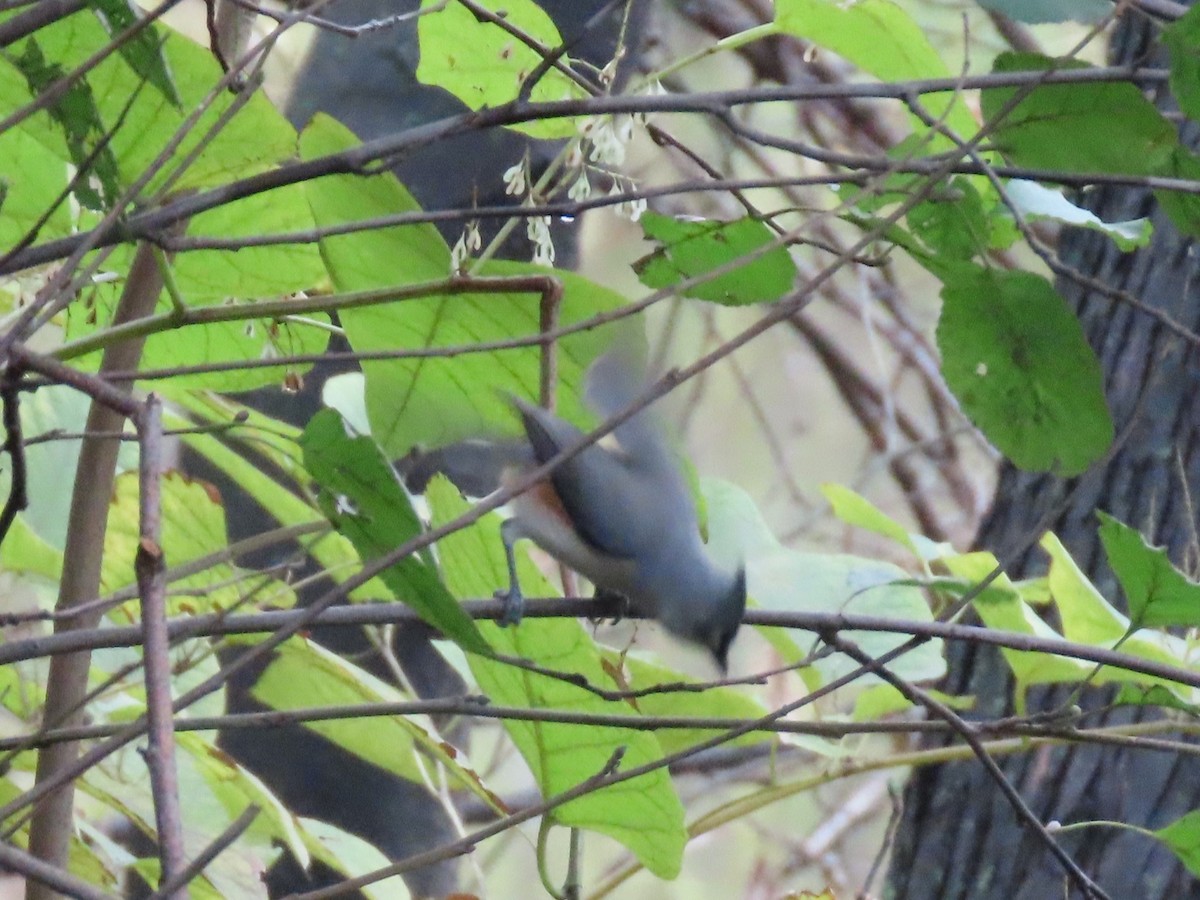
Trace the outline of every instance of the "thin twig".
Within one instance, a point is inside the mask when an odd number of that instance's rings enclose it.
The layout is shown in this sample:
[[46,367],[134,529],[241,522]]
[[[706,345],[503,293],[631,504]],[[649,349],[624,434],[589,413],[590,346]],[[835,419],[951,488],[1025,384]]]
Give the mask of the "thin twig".
[[865,173],[830,173],[818,175],[782,175],[766,178],[738,178],[703,180],[687,179],[661,185],[639,187],[635,190],[593,195],[589,198],[572,201],[558,199],[542,203],[510,204],[468,208],[430,209],[387,214],[295,231],[248,235],[235,238],[190,235],[174,237],[154,235],[147,238],[167,250],[178,252],[198,250],[239,250],[250,247],[315,243],[325,238],[393,227],[398,225],[451,222],[467,220],[542,216],[576,218],[589,211],[627,204],[633,201],[697,193],[712,193],[755,189],[853,184],[862,185],[875,176]]
[[103,892],[90,883],[62,869],[49,865],[31,854],[8,843],[0,842],[0,865],[23,876],[30,881],[37,882],[66,896],[83,900],[120,900],[117,896]]
[[237,6],[268,18],[282,24],[292,21],[310,25],[316,28],[350,38],[356,38],[366,34],[389,29],[397,25],[421,16],[438,12],[446,6],[447,0],[407,12],[394,14],[383,18],[373,19],[361,24],[352,26],[314,15],[305,10],[301,10],[299,15],[282,13],[249,0],[230,0]]
[[[722,345],[683,369],[670,372],[644,390],[626,409],[609,417],[606,422],[512,484],[473,506],[469,511],[409,541],[364,565],[361,571],[315,601],[302,616],[251,649],[237,661],[183,695],[176,706],[182,708],[217,689],[231,675],[264,656],[329,607],[387,567],[443,537],[466,526],[536,484],[563,464],[662,396],[750,342],[804,307],[826,282],[931,193],[937,183],[957,166],[956,159],[941,161],[930,170],[928,180],[861,236],[858,242],[809,281],[781,299],[770,311]],[[140,719],[120,734],[94,747],[71,765],[63,765],[53,775],[39,780],[34,788],[0,808],[0,819],[45,797],[141,733],[146,723]],[[900,646],[894,656],[908,652],[925,639],[913,639]],[[476,122],[487,118],[489,110],[472,114]],[[427,137],[439,132],[437,127],[422,134]],[[371,150],[358,150],[369,153],[379,149],[377,141]],[[520,118],[522,111],[507,113]],[[344,159],[351,163],[354,153]]]
[[217,856],[231,845],[253,824],[260,811],[259,806],[251,804],[214,840],[186,866],[172,878],[163,882],[158,890],[148,900],[163,900],[183,889],[209,865]]
[[20,418],[20,393],[21,369],[10,365],[0,376],[0,401],[2,405],[3,424],[5,431],[3,450],[8,455],[10,462],[10,491],[0,516],[0,544],[5,539],[18,513],[27,508],[28,504],[25,451]]
[[[161,492],[162,462],[161,401],[152,393],[147,399],[137,422],[140,439],[139,476],[139,538],[134,567],[141,598],[144,674],[149,743],[145,756],[152,786],[162,882],[173,881],[184,868],[185,854],[171,703],[172,671],[167,623],[165,563],[162,545]],[[167,898],[182,896],[182,887],[172,891],[162,891]]]
[[[283,543],[288,543],[305,535],[327,533],[332,529],[327,520],[318,521],[273,529],[230,544],[218,550],[168,569],[164,575],[168,584],[235,560],[240,556]],[[94,600],[84,602],[64,611],[32,610],[28,612],[16,612],[0,615],[0,628],[33,621],[54,621],[60,619],[71,619],[83,614],[107,609],[137,597],[139,588],[135,584]],[[247,577],[262,573],[250,573]]]
[[[747,610],[742,621],[750,625],[797,629],[818,633],[826,630],[879,632],[910,636],[924,640],[935,639],[962,641],[1082,660],[1200,689],[1200,672],[1104,647],[1052,637],[937,621],[920,621],[849,613],[754,609]],[[167,622],[172,640],[219,635],[274,632],[282,628],[292,632],[302,627],[382,625],[420,620],[411,607],[401,603],[369,603],[325,609],[310,617],[308,608],[237,615],[213,614],[175,618]],[[135,626],[103,628],[13,641],[0,646],[0,665],[87,649],[139,646],[140,630]],[[559,617],[600,618],[612,615],[612,606],[590,599],[574,598],[529,599],[526,618]],[[464,612],[476,619],[499,620],[504,614],[504,602],[495,600],[464,601]]]
[[[558,67],[563,57],[586,39],[589,34],[596,30],[618,5],[626,4],[627,9],[631,0],[609,0],[593,13],[578,32],[552,50],[547,50],[539,46],[533,48],[542,57],[537,66],[523,79],[516,99],[520,102],[528,101],[534,88],[551,69]],[[605,85],[588,81],[572,70],[569,77],[594,94],[602,93]],[[522,36],[522,39],[529,47],[537,42]]]
[[57,360],[68,360],[93,352],[115,341],[135,337],[144,337],[185,327],[252,320],[271,319],[305,313],[342,311],[434,296],[456,296],[475,293],[509,295],[531,293],[541,295],[544,301],[547,296],[562,292],[561,280],[550,275],[519,275],[515,276],[476,277],[453,276],[446,279],[409,285],[369,289],[336,295],[294,298],[232,305],[192,307],[147,316],[136,321],[119,323],[58,347],[51,355]]
[[[873,97],[901,100],[915,93],[941,93],[973,88],[1068,83],[1088,83],[1135,80],[1157,82],[1167,77],[1163,71],[1115,67],[1106,69],[1004,73],[968,78],[935,79],[893,84],[838,85],[831,93],[827,86],[792,86],[694,94],[602,96],[542,103],[509,104],[453,116],[355,146],[343,151],[283,166],[220,187],[172,200],[155,209],[128,217],[124,222],[106,221],[90,231],[27,248],[0,269],[1,275],[62,258],[86,242],[93,249],[134,237],[140,239],[213,208],[272,189],[326,175],[360,173],[378,160],[392,158],[460,134],[537,120],[619,113],[693,112],[713,115],[747,140],[805,155],[838,166],[884,173],[905,172],[936,177],[959,172],[976,174],[978,166],[968,163],[916,158],[902,161],[883,155],[863,156],[850,153],[830,153],[795,141],[786,141],[741,124],[729,112],[742,105],[812,99],[824,96]],[[1180,178],[1068,173],[1007,166],[994,169],[1001,175],[1073,185],[1126,184],[1200,194],[1200,182]]]
[[[135,431],[85,432],[71,432],[56,428],[25,439],[23,444],[27,447],[55,441],[80,440],[90,439],[99,440],[112,440],[135,443],[140,439]],[[181,428],[163,430],[164,437],[201,434],[224,433],[244,425],[250,416],[244,410],[238,412],[231,421]]]
[[857,895],[855,900],[870,900],[871,894],[871,887],[882,870],[885,860],[889,857],[903,813],[903,797],[893,785],[889,783],[888,791],[892,804],[891,811],[884,835],[877,853]]
[[[118,444],[110,441],[84,441],[81,448],[72,493],[63,558],[71,562],[64,569],[55,609],[65,611],[98,595],[109,504],[116,472]],[[47,800],[36,808],[30,822],[29,851],[51,864],[66,865],[74,815],[74,785],[59,783],[59,773],[69,771],[77,756],[77,745],[63,744],[44,748],[38,755],[35,785],[57,785]],[[26,350],[20,343],[11,345],[9,355],[25,367],[85,391],[92,399],[84,430],[105,431],[121,428],[126,418],[138,419],[142,409],[127,391],[109,386],[102,377],[77,372]],[[87,695],[91,664],[90,651],[52,658],[47,678],[44,720],[53,724],[74,722],[82,696]],[[151,246],[143,243],[137,251],[115,314],[116,320],[135,319],[151,312],[163,287]],[[143,343],[135,339],[108,347],[103,356],[100,371],[137,368]],[[94,613],[72,622],[56,621],[56,631],[97,627],[100,614]],[[46,891],[32,891],[29,900],[50,896]]]
[[887,667],[835,632],[826,632],[822,639],[894,687],[909,701],[922,706],[931,713],[949,724],[971,748],[977,760],[984,766],[1014,809],[1018,817],[1041,839],[1085,897],[1108,900],[1108,896],[1079,866],[1054,838],[1033,812],[984,747],[974,728],[950,708],[927,692],[894,674]]
[[[706,717],[584,712],[545,708],[508,707],[490,704],[485,696],[470,695],[456,698],[368,703],[175,718],[174,731],[187,732],[244,729],[273,729],[297,724],[401,716],[446,716],[624,728],[639,731],[707,731],[738,728],[751,720],[733,717]],[[1134,724],[1085,728],[1038,723],[1036,716],[973,721],[977,731],[994,739],[1016,736],[1044,743],[1091,743],[1125,747],[1175,755],[1200,755],[1200,744],[1152,736],[1170,731],[1190,735],[1200,731],[1194,723],[1161,719]],[[854,735],[946,735],[952,730],[945,722],[911,719],[856,722],[782,720],[754,728],[763,734],[793,734],[838,739]],[[104,739],[118,734],[121,724],[97,724],[49,730],[36,735],[0,739],[0,751],[23,750],[59,742]]]
[[73,15],[88,6],[86,0],[38,0],[31,8],[22,13],[9,17],[0,24],[0,47],[7,47],[40,29]]
[[[601,788],[625,782],[668,767],[675,763],[723,745],[762,726],[776,722],[846,686],[861,677],[865,670],[859,667],[817,688],[803,697],[785,704],[757,719],[676,752],[621,772],[604,771],[565,791],[529,808],[509,815],[453,843],[408,858],[358,878],[346,880],[326,889],[291,896],[286,900],[323,900],[376,882],[385,878],[470,852],[480,841],[498,834],[534,817],[554,810],[578,797],[584,796]],[[880,656],[880,661],[889,662],[908,651],[898,648]],[[615,753],[610,766],[620,758]]]

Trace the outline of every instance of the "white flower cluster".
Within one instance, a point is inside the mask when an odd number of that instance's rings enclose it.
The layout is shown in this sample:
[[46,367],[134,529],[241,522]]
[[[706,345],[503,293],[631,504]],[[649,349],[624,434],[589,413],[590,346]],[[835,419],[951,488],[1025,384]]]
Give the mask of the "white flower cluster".
[[[527,216],[526,221],[526,234],[534,249],[532,263],[552,268],[556,255],[550,230],[550,216]],[[530,183],[529,159],[527,154],[523,159],[505,171],[502,177],[507,195],[516,196],[525,195],[527,205],[536,205],[538,201]]]
[[625,162],[626,148],[633,135],[633,118],[627,115],[600,116],[587,121],[582,128],[583,136],[592,145],[587,159],[600,165],[617,167]]
[[[615,205],[615,211],[628,217],[631,221],[636,223],[647,209],[647,203],[646,198],[639,196],[624,200]],[[633,180],[623,176],[613,176],[613,183],[608,196],[617,196],[624,193],[635,194],[637,190],[637,185]]]
[[527,237],[534,247],[533,263],[547,267],[553,267],[555,259],[555,250],[550,231],[550,216],[528,216],[526,220]]
[[525,194],[528,182],[529,164],[529,159],[527,154],[520,161],[509,168],[502,175],[506,195],[517,196]]
[[465,226],[457,241],[452,249],[451,264],[451,276],[457,275],[463,271],[468,258],[481,249],[482,243],[478,220],[470,220]]
[[[635,125],[645,123],[646,116],[618,114],[590,117],[581,124],[579,137],[572,142],[565,161],[569,179],[573,177],[566,196],[575,203],[586,201],[592,194],[591,176],[598,175],[611,179],[608,197],[637,194],[637,185],[631,178],[613,171],[625,163],[628,145],[633,138]],[[534,249],[533,262],[538,265],[553,267],[556,255],[550,228],[550,216],[530,215],[526,217],[526,234]],[[526,206],[537,206],[541,201],[532,183],[528,155],[505,170],[502,177],[506,195],[525,198]],[[468,224],[452,251],[452,272],[459,273],[463,264],[480,245],[478,225],[473,222]],[[647,209],[647,201],[639,196],[613,203],[615,211],[636,223]],[[649,93],[663,92],[662,86],[656,82],[649,87]]]
[[[612,181],[608,197],[637,192],[637,184],[627,176],[611,171],[624,163],[628,144],[632,138],[635,123],[646,121],[642,115],[598,116],[585,121],[580,128],[580,138],[570,152],[567,162],[569,168],[579,172],[568,191],[568,197],[577,203],[588,199],[592,193],[589,171],[608,176]],[[615,204],[614,210],[636,222],[647,209],[645,198],[636,198]]]
[[568,191],[568,198],[575,202],[579,202],[587,199],[591,194],[591,188],[586,167],[579,167],[579,175]]

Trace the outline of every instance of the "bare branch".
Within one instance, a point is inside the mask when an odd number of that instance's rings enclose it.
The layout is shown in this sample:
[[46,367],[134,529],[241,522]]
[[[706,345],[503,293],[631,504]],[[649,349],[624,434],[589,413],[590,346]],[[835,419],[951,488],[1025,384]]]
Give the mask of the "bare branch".
[[[56,610],[65,611],[98,595],[110,495],[115,478],[118,444],[110,441],[84,441],[76,471],[63,557],[71,562],[64,569]],[[69,770],[77,756],[76,744],[62,744],[43,749],[38,755],[36,784],[59,787],[35,810],[30,827],[29,847],[33,854],[53,865],[65,866],[73,828],[74,796],[70,783],[60,787],[60,773]],[[52,658],[47,682],[44,721],[50,725],[75,723],[81,698],[87,693],[91,657],[88,651]],[[118,321],[133,320],[151,313],[163,285],[150,245],[142,245],[135,257],[115,317]],[[126,391],[113,388],[96,377],[73,373],[63,382],[91,389],[93,400],[88,414],[86,431],[119,430],[124,419],[139,416],[140,409]],[[142,341],[133,340],[111,346],[104,354],[100,370],[136,368],[141,357]],[[51,365],[15,344],[9,351],[26,368],[46,375],[63,366]],[[98,612],[81,617],[74,623],[56,622],[56,631],[97,627],[100,617]],[[35,890],[28,900],[50,899],[47,893]]]
[[82,879],[77,877],[62,869],[49,865],[36,857],[8,843],[0,842],[0,864],[23,876],[30,881],[78,900],[119,900],[116,896],[105,893]]
[[[885,155],[871,156],[828,152],[749,128],[730,115],[731,109],[748,104],[816,99],[830,96],[865,97],[900,100],[915,94],[951,92],[974,88],[1130,80],[1152,82],[1165,80],[1165,71],[1120,68],[1013,73],[955,79],[935,79],[883,85],[792,86],[694,94],[604,96],[544,103],[507,104],[429,123],[337,153],[284,166],[204,192],[179,198],[153,210],[131,216],[120,226],[110,221],[80,235],[49,241],[23,250],[0,269],[0,275],[49,262],[75,252],[85,241],[89,248],[103,247],[132,238],[152,238],[155,233],[205,211],[256,194],[325,175],[364,173],[370,165],[460,134],[538,120],[619,113],[640,114],[683,112],[709,114],[746,139],[838,166],[875,172],[904,172],[935,177],[946,174],[978,172],[975,164],[927,159],[896,160]],[[1177,178],[1069,173],[996,166],[998,174],[1079,186],[1091,184],[1127,184],[1200,194],[1200,182]]]
[[5,433],[3,449],[10,459],[10,488],[9,495],[0,514],[0,544],[5,539],[17,514],[28,507],[26,473],[25,444],[22,434],[19,405],[21,372],[19,368],[10,365],[0,376],[0,395]]
[[[171,683],[172,673],[167,626],[165,563],[161,543],[161,488],[162,466],[161,401],[151,393],[137,420],[140,440],[139,485],[140,534],[134,566],[141,599],[144,662],[149,743],[145,756],[152,784],[161,869],[161,881],[168,884],[177,878],[183,869],[185,856],[171,705]],[[183,896],[181,887],[171,891],[163,889],[164,897]]]
[[261,810],[258,806],[250,805],[227,828],[185,867],[178,872],[174,878],[164,881],[158,891],[151,895],[151,900],[161,900],[176,894],[182,889],[221,853],[235,842],[254,822]]
[[825,641],[894,687],[910,701],[922,706],[948,723],[971,748],[978,760],[984,765],[1014,809],[1019,819],[1039,837],[1063,867],[1072,881],[1079,887],[1085,897],[1107,900],[1108,896],[1078,865],[1058,843],[1036,816],[987,751],[972,726],[967,723],[950,708],[927,692],[897,676],[854,644],[835,633],[829,632],[822,636]]

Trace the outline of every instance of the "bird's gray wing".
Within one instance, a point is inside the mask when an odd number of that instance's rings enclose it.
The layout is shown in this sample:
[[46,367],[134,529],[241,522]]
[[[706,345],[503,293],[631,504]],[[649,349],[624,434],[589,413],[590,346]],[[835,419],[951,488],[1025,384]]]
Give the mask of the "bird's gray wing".
[[[593,410],[606,419],[623,412],[632,405],[647,386],[643,364],[630,353],[615,347],[592,362],[586,377],[586,399]],[[621,446],[629,455],[634,464],[645,469],[655,468],[665,472],[674,467],[674,461],[661,432],[660,424],[651,407],[639,411],[614,428],[613,433]]]
[[[551,475],[551,482],[576,530],[587,543],[604,554],[627,559],[632,558],[654,540],[652,533],[659,528],[656,499],[648,493],[654,486],[646,484],[645,475],[629,465],[623,457],[597,445],[592,445],[559,466]],[[539,466],[582,439],[583,433],[579,429],[551,413],[517,398],[513,398]]]

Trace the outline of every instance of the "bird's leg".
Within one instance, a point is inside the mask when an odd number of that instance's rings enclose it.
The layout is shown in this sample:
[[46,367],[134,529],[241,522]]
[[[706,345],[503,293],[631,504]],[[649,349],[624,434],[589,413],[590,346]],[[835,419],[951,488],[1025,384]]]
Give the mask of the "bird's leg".
[[502,542],[504,546],[509,577],[509,586],[507,590],[496,590],[494,597],[504,601],[505,607],[499,623],[505,626],[518,624],[522,619],[524,607],[524,598],[521,591],[517,574],[514,547],[516,541],[526,536],[515,519],[508,519],[503,522],[500,529]]
[[[616,625],[632,611],[632,604],[629,598],[618,591],[595,585],[592,598],[615,609],[615,613],[610,623]],[[602,621],[599,617],[596,621]]]

